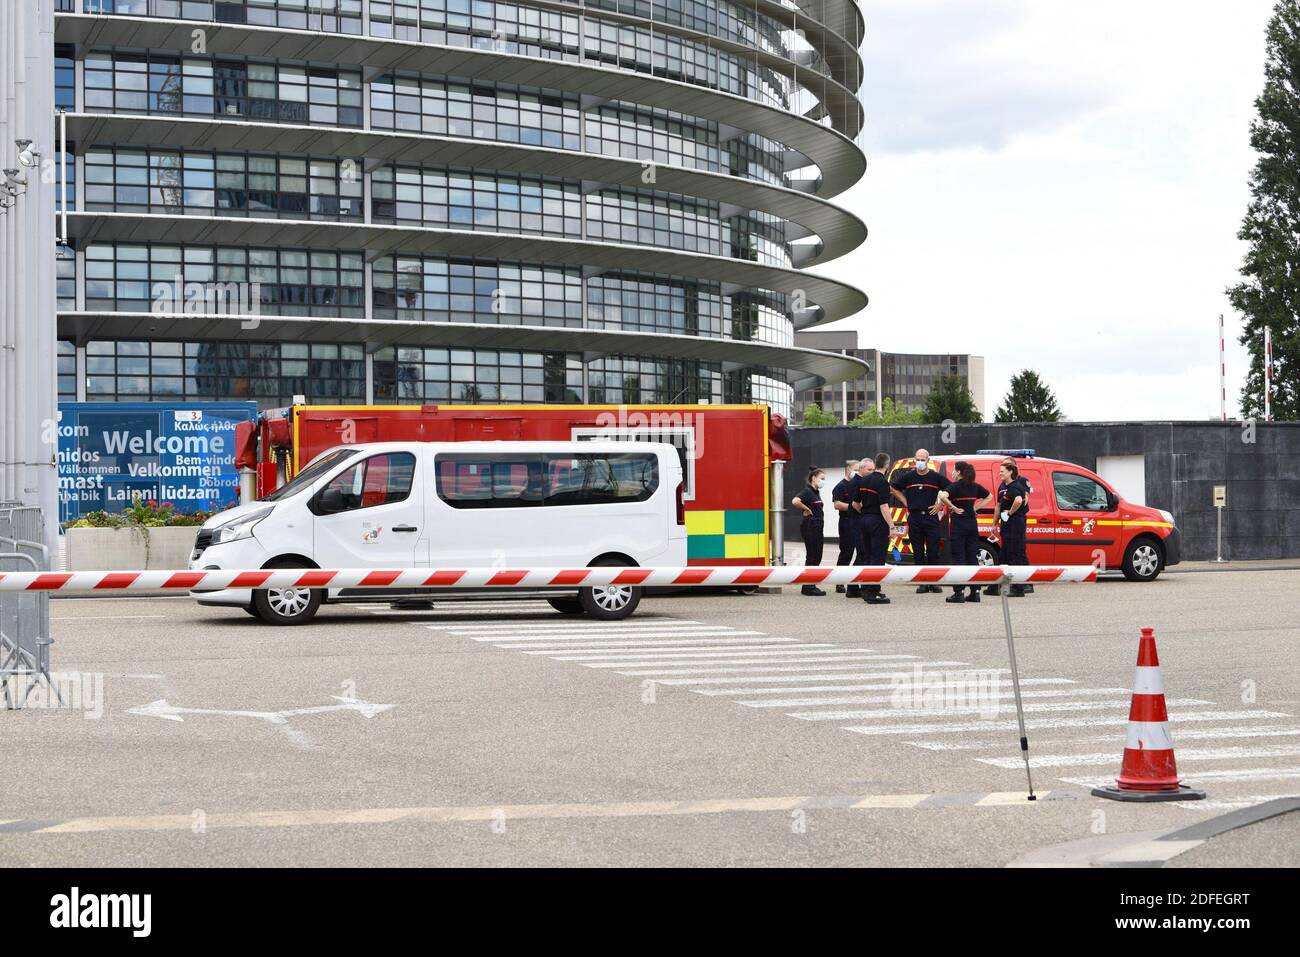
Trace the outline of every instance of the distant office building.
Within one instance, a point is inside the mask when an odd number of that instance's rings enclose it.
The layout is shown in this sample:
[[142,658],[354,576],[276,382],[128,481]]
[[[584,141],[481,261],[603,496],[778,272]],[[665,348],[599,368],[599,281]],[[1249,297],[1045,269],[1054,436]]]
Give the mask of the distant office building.
[[868,409],[880,410],[886,398],[910,410],[922,408],[935,380],[941,376],[956,375],[964,378],[982,415],[986,412],[984,389],[984,357],[955,354],[901,354],[858,348],[858,334],[853,331],[817,331],[796,333],[795,345],[827,352],[836,352],[866,361],[872,370],[866,376],[840,383],[801,390],[796,394],[794,404],[794,422],[801,420],[805,407],[815,403],[844,422],[849,422]]

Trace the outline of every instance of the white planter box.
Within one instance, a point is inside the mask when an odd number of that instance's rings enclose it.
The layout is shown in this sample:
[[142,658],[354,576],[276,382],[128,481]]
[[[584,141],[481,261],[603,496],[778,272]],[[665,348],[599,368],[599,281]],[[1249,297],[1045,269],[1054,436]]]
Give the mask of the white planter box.
[[158,570],[187,569],[198,527],[175,526],[150,528],[74,528],[65,530],[66,542],[67,571],[100,570]]

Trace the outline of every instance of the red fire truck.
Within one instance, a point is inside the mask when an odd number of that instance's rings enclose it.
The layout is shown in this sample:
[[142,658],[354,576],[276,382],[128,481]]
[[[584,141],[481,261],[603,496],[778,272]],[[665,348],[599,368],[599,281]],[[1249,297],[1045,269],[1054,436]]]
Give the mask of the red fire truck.
[[689,562],[704,565],[765,565],[771,562],[772,464],[792,458],[786,420],[762,405],[665,405],[661,406],[529,405],[318,406],[295,405],[266,411],[238,431],[237,467],[256,470],[256,495],[260,498],[279,487],[321,452],[340,445],[396,441],[564,441],[589,439],[668,442],[676,447],[682,460]]

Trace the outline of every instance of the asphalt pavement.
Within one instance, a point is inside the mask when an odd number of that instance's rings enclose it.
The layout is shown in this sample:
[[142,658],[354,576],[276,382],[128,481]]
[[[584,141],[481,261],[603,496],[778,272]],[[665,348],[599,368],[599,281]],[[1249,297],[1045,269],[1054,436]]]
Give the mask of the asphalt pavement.
[[[647,599],[633,619],[607,625],[559,615],[541,602],[450,603],[425,611],[392,613],[383,605],[330,605],[306,628],[269,628],[238,610],[204,609],[183,598],[70,598],[53,601],[54,665],[75,708],[0,711],[6,742],[0,788],[0,865],[817,865],[941,866],[1111,862],[1165,833],[1300,793],[1300,600],[1296,569],[1228,568],[1166,575],[1154,583],[1051,586],[1011,602],[1037,801],[1029,802],[1010,686],[1001,602],[949,606],[937,595],[889,587],[893,604],[876,608],[838,595],[690,593]],[[1155,627],[1180,771],[1209,794],[1205,801],[1136,805],[1093,799],[1088,789],[1115,777],[1123,745],[1139,628]],[[1181,847],[1166,864],[1300,864],[1295,813]]]

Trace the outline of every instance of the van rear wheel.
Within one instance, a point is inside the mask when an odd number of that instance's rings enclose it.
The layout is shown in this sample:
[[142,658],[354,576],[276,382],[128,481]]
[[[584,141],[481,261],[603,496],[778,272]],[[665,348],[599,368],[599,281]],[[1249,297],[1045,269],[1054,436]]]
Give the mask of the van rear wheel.
[[[611,585],[607,586],[582,587],[579,591],[578,600],[584,612],[594,619],[609,621],[625,619],[633,613],[639,604],[643,590],[640,586]],[[593,563],[593,567],[620,566],[625,564],[614,560],[603,560]]]
[[[252,606],[256,616],[268,624],[287,626],[306,624],[315,616],[324,599],[325,589],[291,588],[254,590]],[[279,569],[304,567],[294,564],[268,566]]]

